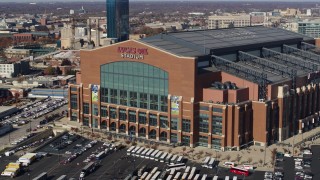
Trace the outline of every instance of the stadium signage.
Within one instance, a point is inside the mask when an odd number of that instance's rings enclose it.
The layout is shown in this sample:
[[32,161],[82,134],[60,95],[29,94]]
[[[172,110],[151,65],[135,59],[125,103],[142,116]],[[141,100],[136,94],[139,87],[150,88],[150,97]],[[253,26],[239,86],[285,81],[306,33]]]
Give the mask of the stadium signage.
[[118,53],[120,53],[121,58],[125,58],[141,60],[145,58],[143,57],[146,55],[148,55],[148,49],[146,48],[141,48],[125,47],[118,47]]

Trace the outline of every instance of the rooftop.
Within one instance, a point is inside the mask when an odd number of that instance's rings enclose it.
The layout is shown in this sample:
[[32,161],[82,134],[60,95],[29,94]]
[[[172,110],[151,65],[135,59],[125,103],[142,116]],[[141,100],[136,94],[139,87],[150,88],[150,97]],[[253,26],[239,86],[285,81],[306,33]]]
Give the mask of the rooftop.
[[227,50],[231,51],[238,50],[242,50],[247,46],[259,44],[264,44],[277,42],[282,43],[285,41],[308,41],[313,39],[303,35],[293,32],[282,29],[276,28],[271,28],[260,26],[256,26],[254,27],[248,27],[225,29],[199,30],[194,31],[176,32],[161,34],[147,38],[141,40],[141,41],[156,47],[167,51],[180,56],[193,57],[201,56]]

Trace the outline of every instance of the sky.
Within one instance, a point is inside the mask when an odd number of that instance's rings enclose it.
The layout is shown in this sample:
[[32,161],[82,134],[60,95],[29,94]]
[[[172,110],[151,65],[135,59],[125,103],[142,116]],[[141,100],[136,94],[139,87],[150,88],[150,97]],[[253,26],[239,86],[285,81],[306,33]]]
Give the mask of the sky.
[[[0,0],[0,2],[27,2],[25,3],[34,2],[56,2],[61,1],[65,2],[80,1],[93,2],[102,1],[106,1],[104,0]],[[284,2],[319,2],[319,0],[198,0],[201,1],[213,1],[211,2],[217,1],[215,2],[222,1],[239,1],[254,2],[261,1]],[[198,1],[196,0],[160,0],[163,1]],[[151,1],[149,2],[156,1],[160,1],[158,0],[129,0],[132,1]]]

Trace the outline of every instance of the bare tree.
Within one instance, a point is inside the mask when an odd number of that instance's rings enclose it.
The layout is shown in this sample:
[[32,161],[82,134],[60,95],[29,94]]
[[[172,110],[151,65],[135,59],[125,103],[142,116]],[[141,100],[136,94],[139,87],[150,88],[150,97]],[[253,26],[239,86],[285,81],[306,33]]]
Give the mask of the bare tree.
[[226,156],[226,158],[229,162],[231,158],[231,156],[229,154]]
[[238,163],[239,164],[240,159],[241,161],[242,155],[241,157],[238,153],[236,159],[236,160]]
[[247,160],[248,163],[251,163],[252,162],[252,158],[250,156]]
[[263,162],[262,158],[261,160],[260,158],[259,161],[258,161],[260,165],[261,167],[263,163]]

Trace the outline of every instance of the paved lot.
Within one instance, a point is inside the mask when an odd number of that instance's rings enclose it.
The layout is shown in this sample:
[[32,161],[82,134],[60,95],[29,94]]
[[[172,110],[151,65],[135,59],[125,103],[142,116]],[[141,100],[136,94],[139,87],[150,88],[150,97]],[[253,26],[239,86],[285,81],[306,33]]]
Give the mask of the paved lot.
[[[6,145],[8,145],[10,139],[10,142],[15,141],[13,140],[18,139],[25,135],[26,135],[26,130],[30,128],[30,123],[27,124],[22,126],[16,127],[13,128],[15,129],[11,132],[3,136],[1,136],[0,141],[0,150]],[[35,129],[39,122],[44,119],[44,116],[43,116],[36,119],[32,119],[32,117],[26,118],[19,118],[22,119],[27,119],[31,120],[31,129]],[[64,110],[67,110],[67,105],[64,105],[59,108],[47,114],[48,115],[49,115],[61,112]],[[17,117],[15,116],[14,116],[9,119],[14,119]],[[34,108],[30,110],[28,111],[32,111],[36,109],[37,108]],[[25,113],[24,111],[23,113]]]

